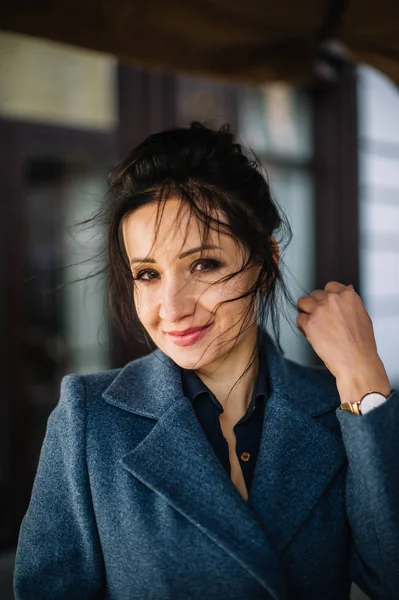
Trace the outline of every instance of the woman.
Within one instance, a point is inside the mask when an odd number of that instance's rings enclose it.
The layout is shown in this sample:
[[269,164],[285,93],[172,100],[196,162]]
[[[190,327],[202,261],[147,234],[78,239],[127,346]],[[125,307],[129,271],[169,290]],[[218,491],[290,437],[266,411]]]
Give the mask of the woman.
[[119,369],[88,376],[69,375],[63,379],[60,402],[50,417],[30,504],[21,528],[15,570],[16,600],[80,600],[273,599],[348,599],[352,579],[373,598],[393,599],[399,595],[399,435],[399,397],[391,387],[376,347],[371,320],[354,289],[333,281],[298,300],[297,326],[327,367],[304,367],[283,357],[281,348],[262,327],[268,315],[277,327],[276,288],[284,290],[277,237],[283,223],[257,162],[245,154],[226,127],[216,132],[195,122],[190,128],[176,128],[147,138],[111,176],[109,194],[101,215],[108,227],[109,285],[111,304],[129,334],[136,316],[157,350]]

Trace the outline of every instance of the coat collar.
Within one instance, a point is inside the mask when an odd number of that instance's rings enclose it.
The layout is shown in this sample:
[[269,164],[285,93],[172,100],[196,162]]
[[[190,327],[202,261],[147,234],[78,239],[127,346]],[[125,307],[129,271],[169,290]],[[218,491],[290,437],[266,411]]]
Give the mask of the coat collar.
[[154,426],[148,435],[122,459],[123,467],[158,494],[243,566],[269,592],[269,599],[283,600],[286,596],[283,570],[279,555],[287,546],[306,519],[332,479],[345,462],[345,452],[338,437],[312,417],[312,413],[318,413],[337,407],[336,398],[328,395],[321,397],[316,407],[305,402],[304,395],[315,392],[311,387],[295,388],[295,381],[289,381],[288,362],[280,353],[271,337],[263,330],[262,342],[267,356],[268,370],[268,393],[260,448],[248,502],[243,500],[217,458],[200,425],[190,402],[183,394],[179,367],[159,349],[147,356],[126,365],[103,394],[106,401],[126,411],[155,420]]

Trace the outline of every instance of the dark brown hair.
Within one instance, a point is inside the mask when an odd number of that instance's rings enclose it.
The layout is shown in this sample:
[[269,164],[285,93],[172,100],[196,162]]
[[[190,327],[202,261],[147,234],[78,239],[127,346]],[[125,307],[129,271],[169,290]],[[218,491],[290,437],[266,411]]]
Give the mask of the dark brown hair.
[[[91,221],[101,222],[107,233],[107,285],[111,314],[129,337],[137,328],[138,320],[134,305],[134,283],[123,240],[122,227],[125,218],[133,211],[149,203],[158,203],[157,223],[162,217],[162,207],[171,195],[182,200],[182,206],[188,206],[203,228],[203,242],[206,243],[210,228],[232,235],[248,255],[239,272],[256,263],[260,268],[255,285],[244,295],[252,297],[247,316],[253,313],[254,303],[258,301],[258,321],[265,327],[268,319],[271,319],[276,341],[281,352],[279,317],[284,307],[278,307],[277,295],[278,289],[291,305],[296,306],[286,286],[281,272],[282,256],[292,237],[292,232],[287,219],[272,197],[268,181],[261,164],[253,152],[245,150],[234,138],[227,124],[216,131],[196,121],[188,127],[176,127],[151,135],[135,148],[129,155],[109,176],[109,190],[100,211]],[[272,235],[279,246],[280,264],[276,263]],[[215,218],[215,210],[224,215],[223,222]],[[227,278],[237,276],[236,271]],[[146,331],[141,331],[147,340]],[[245,315],[241,323],[245,326]]]

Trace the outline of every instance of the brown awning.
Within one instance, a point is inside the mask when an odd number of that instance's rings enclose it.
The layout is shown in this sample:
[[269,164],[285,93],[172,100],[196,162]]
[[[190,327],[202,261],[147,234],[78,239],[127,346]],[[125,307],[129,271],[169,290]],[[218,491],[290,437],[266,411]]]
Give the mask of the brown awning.
[[329,2],[321,0],[147,0],[139,2],[132,0],[37,0],[9,0],[9,6],[0,5],[0,27],[5,30],[29,34],[113,54],[123,61],[146,67],[159,67],[168,71],[205,75],[225,80],[257,83],[270,80],[309,81],[314,77],[315,61],[322,39],[333,37],[341,41],[352,59],[375,66],[399,84],[399,0],[334,0]]

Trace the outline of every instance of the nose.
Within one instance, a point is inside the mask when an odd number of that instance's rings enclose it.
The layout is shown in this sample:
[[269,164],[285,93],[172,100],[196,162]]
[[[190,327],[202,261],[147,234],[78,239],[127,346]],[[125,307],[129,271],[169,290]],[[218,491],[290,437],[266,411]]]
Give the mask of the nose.
[[191,296],[189,286],[186,282],[178,281],[164,283],[160,292],[159,305],[159,317],[164,321],[170,324],[178,322],[188,316],[192,315],[196,301]]

